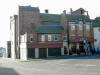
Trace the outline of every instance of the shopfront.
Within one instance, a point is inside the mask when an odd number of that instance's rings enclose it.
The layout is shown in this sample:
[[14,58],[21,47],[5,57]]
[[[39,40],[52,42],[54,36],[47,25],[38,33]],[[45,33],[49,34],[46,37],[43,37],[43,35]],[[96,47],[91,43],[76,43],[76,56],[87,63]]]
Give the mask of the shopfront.
[[84,46],[88,44],[89,49],[91,49],[93,46],[93,44],[95,40],[92,38],[78,38],[74,40],[70,40],[70,46],[72,53],[72,54],[79,53],[85,53],[86,52],[84,47],[86,47]]

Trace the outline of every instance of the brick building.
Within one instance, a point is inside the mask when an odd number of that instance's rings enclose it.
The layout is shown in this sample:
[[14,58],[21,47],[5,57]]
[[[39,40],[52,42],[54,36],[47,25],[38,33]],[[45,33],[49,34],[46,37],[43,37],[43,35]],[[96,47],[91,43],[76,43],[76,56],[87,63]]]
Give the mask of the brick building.
[[[83,40],[87,40],[85,41],[92,45],[93,45],[93,41],[94,41],[93,37],[93,33],[92,22],[90,18],[89,17],[88,12],[81,8],[75,11],[74,12],[71,8],[70,14],[66,14],[66,13],[65,9],[62,14],[49,14],[49,11],[47,10],[45,10],[45,13],[40,13],[40,11],[38,7],[24,6],[19,6],[19,13],[13,17],[11,17],[11,42],[12,48],[11,50],[12,54],[12,58],[20,58],[26,60],[29,58],[40,58],[52,56],[58,56],[66,54],[66,51],[69,55],[69,49],[67,50],[68,46],[73,53],[77,53],[77,50],[81,50],[79,51],[84,52],[83,49]],[[85,14],[86,12],[86,16]]]
[[86,11],[82,8],[79,9],[75,11],[74,12],[71,8],[71,14],[67,14],[66,18],[67,16],[67,20],[68,24],[67,23],[68,27],[68,35],[69,39],[68,37],[69,41],[68,40],[69,43],[69,47],[71,51],[71,53],[79,53],[77,52],[82,53],[84,53],[85,52],[84,47],[85,44],[89,44],[90,48],[93,47],[94,38],[93,33],[92,21],[89,17],[88,11]]

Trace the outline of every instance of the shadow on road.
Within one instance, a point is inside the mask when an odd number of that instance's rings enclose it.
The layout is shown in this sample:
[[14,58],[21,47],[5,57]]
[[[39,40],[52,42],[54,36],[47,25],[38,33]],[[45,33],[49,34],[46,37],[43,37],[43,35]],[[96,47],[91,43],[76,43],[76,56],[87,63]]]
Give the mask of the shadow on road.
[[0,67],[0,75],[21,75],[17,73],[14,69],[10,68]]

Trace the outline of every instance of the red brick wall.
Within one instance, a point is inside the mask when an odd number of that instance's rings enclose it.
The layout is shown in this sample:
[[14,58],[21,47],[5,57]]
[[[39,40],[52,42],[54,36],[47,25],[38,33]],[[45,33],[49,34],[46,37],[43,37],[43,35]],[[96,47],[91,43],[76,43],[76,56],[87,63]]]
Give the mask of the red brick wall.
[[93,37],[94,37],[93,30],[93,26],[91,22],[90,29],[90,36]]
[[[62,34],[58,34],[58,41],[54,41],[54,35],[56,34],[38,34],[35,32],[31,32],[33,33],[28,33],[27,37],[28,37],[27,39],[29,43],[30,41],[29,37],[30,38],[30,34],[33,34],[34,35],[34,39],[33,42],[41,42],[41,35],[45,35],[45,41],[48,42],[60,42],[61,41],[62,42],[63,41],[63,37]],[[51,41],[48,41],[48,35],[51,35]]]
[[83,38],[83,36],[86,37],[93,37],[93,28],[91,23],[90,27],[90,31],[87,31],[86,29],[86,25],[83,25],[83,30],[81,30],[83,31],[79,30],[79,26],[77,24],[75,27],[75,31],[71,30],[71,26],[70,25],[68,29],[70,30],[69,31],[69,38],[71,38],[73,34],[74,36],[75,34],[76,38],[80,37],[81,34]]
[[25,11],[19,10],[19,27],[20,33],[21,35],[25,33],[26,32],[30,32],[34,29],[31,28],[36,25],[41,25],[40,14],[40,12],[38,11]]
[[79,29],[78,25],[75,26],[76,30],[75,32],[76,34],[76,38],[78,38],[79,34]]

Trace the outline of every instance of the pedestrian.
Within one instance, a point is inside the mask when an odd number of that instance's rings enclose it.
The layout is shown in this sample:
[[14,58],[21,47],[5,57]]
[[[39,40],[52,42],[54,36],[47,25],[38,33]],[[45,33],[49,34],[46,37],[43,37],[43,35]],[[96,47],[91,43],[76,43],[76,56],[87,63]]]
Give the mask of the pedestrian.
[[86,44],[84,45],[85,55],[88,55],[88,44]]

